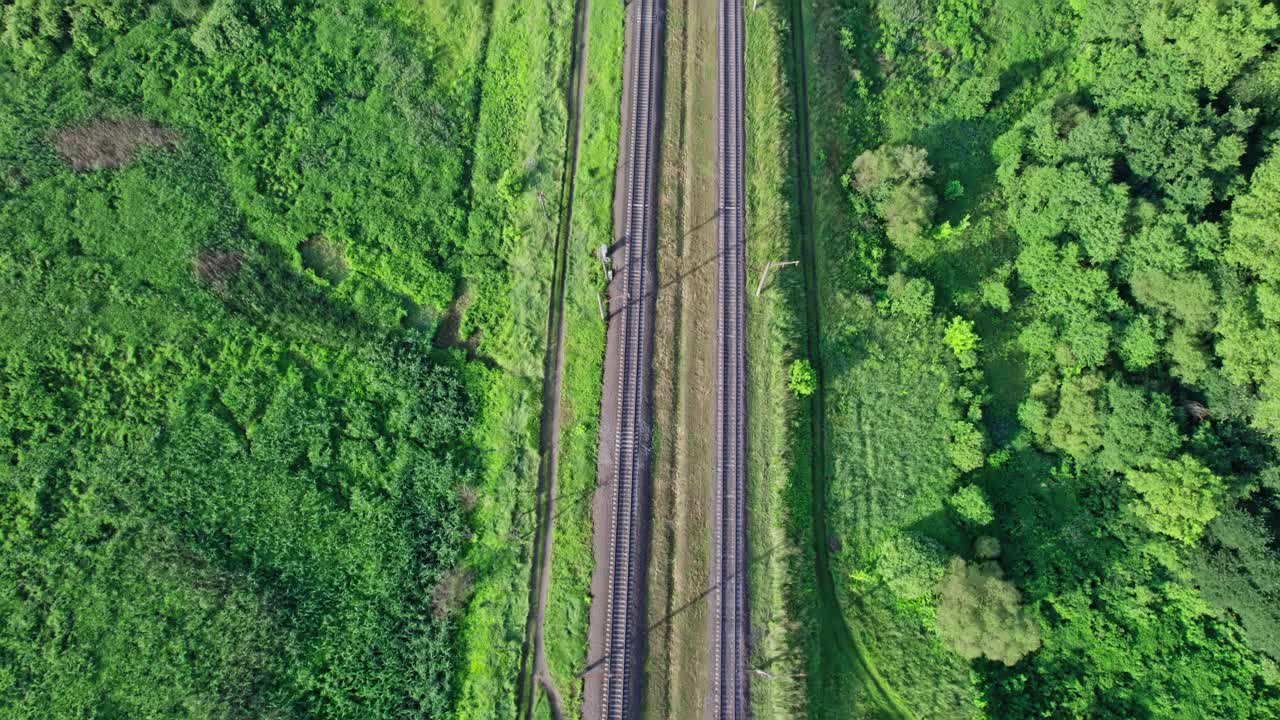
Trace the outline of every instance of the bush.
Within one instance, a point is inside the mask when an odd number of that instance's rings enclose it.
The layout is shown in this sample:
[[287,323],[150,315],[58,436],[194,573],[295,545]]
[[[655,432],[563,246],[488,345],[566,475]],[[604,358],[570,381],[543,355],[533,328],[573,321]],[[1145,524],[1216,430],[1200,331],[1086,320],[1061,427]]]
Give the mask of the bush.
[[947,568],[940,588],[937,618],[938,630],[948,647],[966,659],[986,658],[1011,666],[1041,646],[1040,626],[1021,605],[1021,596],[1012,583],[1003,580],[1003,571],[994,561],[971,566],[961,558],[953,558]]
[[892,592],[899,598],[905,601],[934,598],[944,573],[945,551],[938,542],[917,533],[897,533],[879,546],[879,556],[876,567],[878,573]]
[[984,526],[990,524],[995,518],[994,512],[984,491],[975,485],[970,484],[961,487],[948,498],[948,504],[960,519],[969,526]]
[[977,362],[977,353],[980,343],[979,339],[973,329],[973,322],[956,315],[947,327],[943,339],[959,361],[962,368],[973,368]]
[[801,358],[792,362],[789,373],[789,388],[799,397],[807,397],[817,390],[817,374],[807,358]]

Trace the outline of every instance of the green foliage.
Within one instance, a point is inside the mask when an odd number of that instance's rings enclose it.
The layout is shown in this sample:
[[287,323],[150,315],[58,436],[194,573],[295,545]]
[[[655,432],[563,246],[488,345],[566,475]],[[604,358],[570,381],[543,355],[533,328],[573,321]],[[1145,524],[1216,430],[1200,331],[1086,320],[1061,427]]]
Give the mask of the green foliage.
[[978,0],[941,0],[936,6],[934,17],[928,32],[931,40],[953,53],[959,60],[973,62],[986,50],[985,39],[978,28],[983,13]]
[[[115,255],[100,250],[133,241],[133,225],[100,228],[99,249],[74,256],[62,248],[5,247],[5,255],[42,272],[5,274],[5,293],[21,303],[0,316],[6,330],[33,322],[44,331],[35,342],[7,330],[0,351],[0,396],[5,407],[3,502],[3,611],[22,622],[8,626],[3,641],[23,669],[7,691],[17,716],[41,714],[47,707],[66,717],[101,706],[105,698],[129,715],[167,714],[180,705],[201,716],[390,717],[409,705],[428,715],[446,711],[454,681],[453,620],[431,613],[428,597],[443,572],[460,562],[469,531],[454,491],[472,472],[458,453],[475,407],[464,395],[459,369],[426,361],[419,346],[359,333],[358,326],[295,278],[265,288],[283,309],[300,300],[320,306],[321,316],[290,315],[298,328],[279,326],[254,302],[246,276],[277,260],[246,247],[239,279],[224,278],[223,290],[203,286],[186,258],[175,259],[181,272],[157,263],[152,282],[119,272]],[[60,178],[86,200],[104,192],[87,179]],[[174,241],[202,225],[173,218]],[[64,218],[50,217],[72,239],[86,232]],[[217,209],[218,187],[205,186],[208,207]],[[86,677],[83,666],[112,668]],[[176,157],[168,169],[190,164]]]
[[1280,661],[1280,561],[1269,546],[1271,534],[1263,522],[1242,509],[1232,507],[1227,509],[1209,524],[1208,535],[1211,542],[1197,552],[1192,564],[1198,585],[1207,600],[1224,613],[1231,613],[1239,618],[1249,644],[1275,661]]
[[962,368],[971,368],[977,363],[977,353],[980,343],[979,339],[973,328],[973,322],[956,315],[948,325],[944,334],[944,340],[956,357]]
[[948,450],[952,462],[960,472],[967,472],[981,467],[985,460],[984,449],[985,441],[981,430],[971,422],[965,421],[956,421],[952,426]]
[[1058,402],[1058,410],[1049,425],[1048,432],[1049,440],[1053,446],[1078,460],[1084,460],[1099,449],[1103,441],[1102,424],[1098,409],[1097,393],[1102,387],[1102,378],[1094,373],[1070,378],[1062,382]]
[[[444,0],[421,3],[231,1],[144,3],[115,0],[23,0],[0,6],[0,228],[0,436],[0,548],[0,611],[12,620],[0,634],[0,714],[15,717],[446,717],[509,716],[522,599],[522,519],[526,505],[528,411],[540,347],[519,337],[512,295],[539,295],[541,266],[523,238],[535,194],[557,171],[533,135],[549,131],[560,156],[565,6],[499,8]],[[432,345],[428,335],[462,286],[467,290],[457,307],[474,352],[501,356],[493,368]],[[546,304],[518,302],[533,332],[542,332]],[[521,25],[491,32],[489,12]],[[67,146],[94,156],[81,164]],[[528,282],[513,288],[516,266]]]
[[947,502],[949,506],[962,521],[969,526],[978,527],[989,525],[995,518],[995,514],[985,493],[979,486],[969,484],[961,487],[948,498]]
[[1021,596],[1013,584],[1003,579],[1003,572],[997,564],[992,562],[970,565],[960,558],[953,558],[948,566],[939,591],[937,623],[940,635],[952,650],[966,659],[986,658],[1012,666],[1041,645],[1040,627],[1028,611],[1022,607]]
[[[1276,128],[1280,126],[1280,13],[1264,0],[1075,0],[1070,3],[879,0],[869,3],[810,4],[816,23],[808,72],[814,136],[822,138],[815,188],[839,158],[859,154],[840,208],[817,197],[820,227],[846,228],[857,246],[824,255],[822,343],[832,367],[827,412],[839,491],[829,498],[842,569],[871,567],[867,549],[905,532],[921,533],[955,550],[972,542],[952,514],[903,485],[904,476],[931,490],[941,487],[941,464],[967,467],[964,423],[971,423],[1004,454],[968,472],[1000,511],[985,529],[994,540],[972,551],[981,560],[998,554],[1035,610],[1042,647],[1008,670],[997,663],[973,663],[975,702],[963,710],[912,709],[919,716],[1018,718],[1272,718],[1280,714],[1274,626],[1275,489],[1280,423],[1280,282],[1277,278]],[[953,388],[921,372],[913,385],[896,379],[921,367],[903,325],[925,338],[953,317],[970,318],[977,345],[954,401],[972,410],[948,425],[944,458],[914,442],[928,424],[900,412],[930,413],[924,398]],[[850,587],[846,617],[905,678],[928,677],[919,666],[939,667],[938,685],[950,685],[950,665],[916,644],[889,647],[907,623],[928,630],[932,619],[883,587]],[[900,170],[893,148],[908,148],[943,177],[934,187],[948,202],[918,237],[903,231],[934,210],[911,185],[934,186],[934,180]],[[873,253],[888,282],[869,286],[851,259]],[[883,316],[869,317],[854,293],[876,297]],[[902,427],[896,455],[882,425]],[[966,657],[982,656],[970,637]]]
[[194,46],[210,58],[214,58],[221,54],[240,50],[252,42],[253,33],[250,27],[237,13],[238,9],[232,0],[214,0],[197,25],[191,36],[191,41]]
[[936,540],[914,533],[900,533],[884,540],[878,548],[877,572],[892,592],[903,601],[926,600],[932,602],[943,576],[946,557],[946,552]]
[[91,56],[100,53],[113,37],[122,33],[141,17],[146,7],[135,0],[17,0],[0,8],[0,27],[4,32],[0,36],[13,64],[34,74],[51,62],[66,45]]
[[[832,533],[855,547],[864,546],[866,551],[842,553],[838,559],[845,577],[864,566],[861,561],[886,538],[945,510],[944,503],[961,473],[953,458],[972,466],[966,447],[981,461],[982,434],[969,418],[969,403],[975,399],[973,391],[964,385],[951,351],[943,344],[944,323],[936,317],[915,323],[885,307],[875,308],[867,304],[851,310],[862,329],[828,352],[834,362],[826,377],[827,402],[832,406],[831,431],[834,472],[828,491]],[[878,489],[866,493],[869,482]],[[958,437],[957,430],[963,428],[964,438]]]
[[1156,333],[1155,326],[1148,315],[1139,315],[1126,325],[1120,336],[1117,349],[1119,355],[1127,369],[1133,372],[1139,372],[1148,368],[1154,364],[1159,356],[1160,340]]
[[909,253],[922,253],[928,250],[922,243],[926,229],[931,225],[933,213],[937,203],[936,194],[923,182],[933,175],[925,151],[917,147],[881,145],[878,149],[865,151],[854,160],[852,167],[852,188],[870,200],[885,224],[885,232],[891,243]]
[[1007,314],[1014,304],[1009,295],[1009,287],[1005,283],[1004,278],[990,278],[982,282],[982,304]]
[[801,358],[792,362],[790,368],[788,386],[798,397],[806,397],[812,394],[817,388],[817,377],[814,369],[807,358]]
[[1275,8],[1250,0],[1232,0],[1222,3],[1201,3],[1194,0],[1181,0],[1161,5],[1125,0],[1091,0],[1082,14],[1081,30],[1082,56],[1074,71],[1104,106],[1115,109],[1184,111],[1197,105],[1200,91],[1216,96],[1251,62],[1258,57],[1275,33],[1278,25]]
[[1160,459],[1153,462],[1145,469],[1134,468],[1125,472],[1127,483],[1139,496],[1132,506],[1135,514],[1153,532],[1163,534],[1189,545],[1198,541],[1206,525],[1217,516],[1224,488],[1222,481],[1192,456],[1182,455],[1173,460]]
[[1098,461],[1105,469],[1119,472],[1135,467],[1148,465],[1173,455],[1183,441],[1173,418],[1172,406],[1169,401],[1144,390],[1127,386],[1117,380],[1110,380],[1106,389],[1108,409]]
[[934,288],[930,282],[922,278],[910,278],[900,273],[896,273],[888,279],[886,290],[890,311],[914,323],[927,323],[932,313],[934,298]]
[[984,535],[976,538],[973,545],[973,551],[976,558],[980,560],[994,560],[1000,557],[1001,547],[999,540],[991,536]]

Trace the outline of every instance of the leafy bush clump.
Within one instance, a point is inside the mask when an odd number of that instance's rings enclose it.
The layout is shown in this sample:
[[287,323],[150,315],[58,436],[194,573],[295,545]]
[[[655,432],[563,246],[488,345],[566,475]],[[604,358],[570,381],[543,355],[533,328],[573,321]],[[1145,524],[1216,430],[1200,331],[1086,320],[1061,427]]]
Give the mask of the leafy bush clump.
[[973,566],[959,558],[954,558],[947,567],[939,592],[937,620],[939,632],[947,645],[963,657],[970,659],[983,657],[1011,666],[1041,646],[1041,636],[1039,624],[1022,605],[1020,594],[1013,584],[1004,580],[1001,568],[992,561]]
[[815,370],[805,357],[792,362],[789,372],[789,387],[798,397],[807,397],[815,391],[817,386],[817,378]]
[[961,487],[948,498],[948,504],[960,519],[969,526],[980,527],[990,524],[996,517],[984,491],[975,485],[970,484]]

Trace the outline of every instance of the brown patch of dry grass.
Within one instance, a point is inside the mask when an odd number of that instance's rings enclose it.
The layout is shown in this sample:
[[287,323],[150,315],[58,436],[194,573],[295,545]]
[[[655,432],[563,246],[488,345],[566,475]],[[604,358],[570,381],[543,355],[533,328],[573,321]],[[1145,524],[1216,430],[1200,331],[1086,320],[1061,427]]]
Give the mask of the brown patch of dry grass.
[[236,250],[204,250],[194,259],[194,270],[196,275],[202,282],[220,292],[226,292],[232,282],[238,274],[245,260],[244,254]]
[[461,607],[471,593],[475,580],[474,574],[470,569],[463,567],[454,567],[443,574],[432,592],[432,604],[434,616],[438,619],[442,619]]
[[343,247],[321,235],[315,235],[300,244],[298,249],[303,265],[317,276],[335,286],[341,283],[351,272]]
[[79,172],[104,169],[117,169],[129,163],[140,149],[150,147],[168,150],[176,149],[180,138],[176,131],[158,126],[144,119],[133,118],[121,120],[98,120],[62,129],[54,135],[53,144],[60,158],[74,170]]

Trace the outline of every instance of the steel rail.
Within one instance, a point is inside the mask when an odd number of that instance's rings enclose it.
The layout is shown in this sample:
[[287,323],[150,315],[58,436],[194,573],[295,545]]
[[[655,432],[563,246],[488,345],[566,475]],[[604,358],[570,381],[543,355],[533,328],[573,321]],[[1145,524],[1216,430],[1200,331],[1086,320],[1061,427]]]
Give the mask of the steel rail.
[[713,667],[710,712],[713,720],[737,720],[748,716],[748,683],[747,662],[749,623],[747,612],[745,533],[746,454],[745,259],[743,164],[745,144],[743,120],[744,89],[743,0],[720,0],[718,30],[717,157],[718,173],[717,384],[716,418],[715,517],[713,540],[714,600],[712,638]]
[[629,168],[623,239],[624,246],[621,353],[617,367],[618,415],[615,438],[615,469],[604,648],[605,658],[601,712],[603,720],[620,720],[633,716],[638,692],[637,653],[640,598],[635,591],[639,560],[638,513],[646,479],[651,438],[648,423],[648,336],[652,331],[648,310],[652,292],[649,272],[653,242],[653,153],[658,118],[654,117],[660,57],[655,53],[659,43],[661,0],[633,0],[640,4],[636,9],[636,54],[630,79],[632,104],[629,127]]

